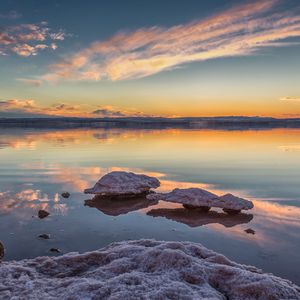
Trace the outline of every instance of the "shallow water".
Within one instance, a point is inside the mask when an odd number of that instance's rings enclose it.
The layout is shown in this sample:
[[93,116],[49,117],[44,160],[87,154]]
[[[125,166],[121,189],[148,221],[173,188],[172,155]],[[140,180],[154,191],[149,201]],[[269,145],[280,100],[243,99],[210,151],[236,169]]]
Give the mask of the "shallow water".
[[[6,260],[28,258],[43,255],[57,255],[49,252],[49,248],[59,248],[64,253],[71,251],[83,252],[100,248],[112,242],[127,239],[154,238],[160,240],[186,240],[200,243],[240,263],[250,264],[300,284],[300,130],[282,129],[261,131],[177,130],[123,130],[119,129],[71,130],[50,130],[46,131],[7,129],[0,132],[0,238],[6,246]],[[82,193],[83,189],[91,186],[104,174],[112,170],[129,170],[159,177],[162,184],[160,189],[166,191],[178,187],[200,186],[218,194],[229,192],[249,198],[256,206],[251,212],[230,218],[220,210],[215,209],[207,214],[190,213],[177,205],[163,202],[150,206],[146,201],[110,202],[96,203],[92,201],[86,207],[83,202],[90,197]],[[37,219],[37,211],[42,208],[52,213],[45,219]],[[41,240],[37,236],[43,233],[50,233],[51,240]],[[71,193],[70,199],[64,199],[60,195],[64,190]],[[248,228],[255,229],[255,236],[243,231]]]

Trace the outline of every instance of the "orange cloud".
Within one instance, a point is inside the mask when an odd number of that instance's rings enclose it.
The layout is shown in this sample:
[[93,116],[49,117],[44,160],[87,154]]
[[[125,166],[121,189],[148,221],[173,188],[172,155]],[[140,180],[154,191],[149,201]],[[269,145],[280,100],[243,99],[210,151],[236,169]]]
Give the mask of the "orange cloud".
[[61,41],[65,39],[66,35],[62,30],[55,32],[51,32],[51,29],[48,27],[46,22],[42,22],[38,24],[22,24],[15,26],[10,26],[2,28],[0,35],[0,55],[7,55],[13,53],[23,57],[34,56],[38,54],[42,50],[48,49],[55,50],[57,49],[56,41]]
[[281,101],[290,102],[300,102],[300,97],[284,97],[280,98]]
[[[21,116],[48,116],[91,117],[149,117],[150,115],[144,113],[133,109],[128,109],[124,110],[117,107],[100,105],[96,106],[88,105],[75,105],[64,103],[58,103],[47,107],[43,107],[37,104],[34,100],[20,99],[11,99],[9,100],[0,101],[0,114],[6,114],[10,113],[17,114]],[[32,82],[32,84],[37,84],[39,83]]]
[[82,113],[79,106],[76,106],[63,103],[56,104],[48,107],[43,107],[38,105],[34,100],[18,99],[12,99],[4,101],[0,101],[0,112],[5,113],[13,113],[22,115],[26,116],[27,115],[43,115],[47,116],[56,115],[60,116],[67,115],[74,115]]
[[242,5],[233,8],[212,17],[199,21],[167,28],[155,27],[143,28],[131,33],[122,32],[104,41],[96,41],[85,49],[62,61],[50,66],[50,72],[41,77],[46,81],[56,81],[61,79],[70,80],[99,80],[103,79],[118,80],[145,77],[166,70],[174,68],[185,63],[200,61],[221,57],[248,55],[263,47],[287,45],[281,41],[287,38],[300,36],[300,17],[289,12],[281,12],[275,11],[276,6],[281,4],[279,0],[264,0]]

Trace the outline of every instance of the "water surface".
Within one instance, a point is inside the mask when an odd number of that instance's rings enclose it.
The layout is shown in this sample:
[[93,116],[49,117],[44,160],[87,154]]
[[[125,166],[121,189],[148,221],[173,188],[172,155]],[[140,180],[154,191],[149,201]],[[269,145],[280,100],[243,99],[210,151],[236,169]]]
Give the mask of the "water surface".
[[[6,246],[6,260],[29,258],[41,255],[55,255],[48,252],[51,247],[60,248],[62,252],[77,251],[81,252],[97,249],[115,241],[127,239],[154,238],[160,240],[184,240],[198,242],[209,248],[222,253],[237,262],[254,265],[264,270],[289,279],[300,284],[300,224],[300,130],[289,129],[233,131],[209,130],[133,130],[110,129],[80,130],[33,130],[5,129],[0,132],[0,238]],[[104,174],[113,170],[127,170],[157,176],[162,183],[161,190],[167,191],[177,187],[202,187],[219,194],[229,192],[252,199],[256,207],[250,212],[231,218],[217,208],[206,214],[188,212],[179,205],[162,202],[154,205],[146,201],[110,202],[96,203],[90,200],[85,207],[84,202],[89,196],[82,194],[83,189],[91,186]],[[46,209],[52,214],[43,220],[36,217],[38,209]],[[51,240],[41,240],[37,236],[43,233],[50,233]],[[64,190],[71,193],[70,199],[64,199],[60,195]],[[256,231],[255,236],[244,232],[248,227]]]

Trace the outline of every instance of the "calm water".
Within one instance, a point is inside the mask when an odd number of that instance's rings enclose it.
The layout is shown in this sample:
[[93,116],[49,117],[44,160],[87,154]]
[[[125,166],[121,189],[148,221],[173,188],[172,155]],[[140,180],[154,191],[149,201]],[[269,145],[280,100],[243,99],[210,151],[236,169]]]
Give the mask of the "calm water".
[[[0,238],[6,246],[6,260],[28,258],[40,255],[53,255],[48,250],[53,247],[60,248],[62,252],[95,250],[114,241],[128,239],[153,238],[160,240],[186,240],[201,243],[209,248],[222,253],[237,262],[254,265],[264,270],[289,279],[300,285],[300,130],[238,131],[196,130],[101,130],[29,131],[29,130],[1,130],[0,137]],[[90,207],[83,204],[88,197],[82,193],[83,189],[91,186],[104,174],[112,170],[128,170],[145,173],[159,177],[162,184],[161,190],[170,190],[176,187],[200,186],[219,194],[229,192],[252,199],[256,207],[250,213],[230,218],[217,209],[205,215],[187,212],[178,205],[161,202],[153,206],[144,201],[90,203]],[[49,217],[41,220],[36,217],[37,211],[42,208],[52,213]],[[51,234],[51,240],[40,240],[37,236],[43,233]],[[64,190],[71,193],[70,199],[63,199],[60,195]],[[255,229],[256,235],[250,235],[243,231],[248,228]]]

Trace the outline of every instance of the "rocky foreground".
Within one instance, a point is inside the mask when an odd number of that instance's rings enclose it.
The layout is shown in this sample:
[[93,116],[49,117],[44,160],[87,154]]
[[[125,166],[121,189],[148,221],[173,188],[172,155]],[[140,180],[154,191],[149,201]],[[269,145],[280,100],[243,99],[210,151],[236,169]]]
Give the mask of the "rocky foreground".
[[222,255],[214,252],[198,244],[187,242],[160,242],[152,240],[139,240],[111,244],[107,247],[99,250],[82,254],[71,253],[58,257],[41,257],[20,261],[4,262],[0,263],[0,299],[211,299],[234,299],[238,300],[257,299],[265,300],[288,299],[300,299],[300,288],[289,281],[269,274],[265,274],[254,267],[241,265],[231,261]]

